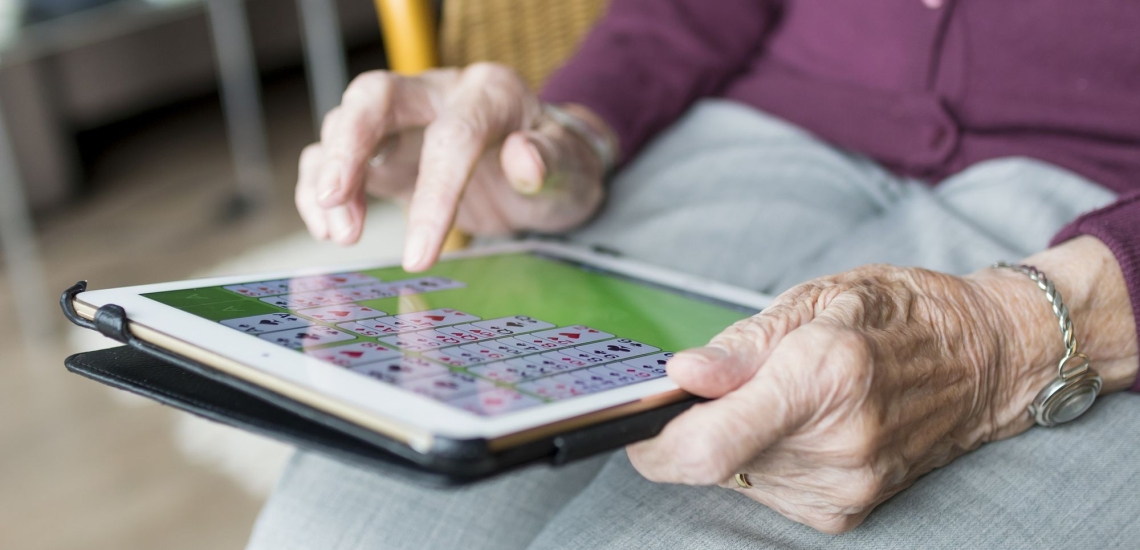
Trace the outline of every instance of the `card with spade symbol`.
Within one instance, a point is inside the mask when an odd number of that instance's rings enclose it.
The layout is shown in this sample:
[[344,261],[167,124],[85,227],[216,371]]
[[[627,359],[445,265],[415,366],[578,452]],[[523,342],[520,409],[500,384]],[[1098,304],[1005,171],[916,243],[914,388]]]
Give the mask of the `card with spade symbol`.
[[576,352],[592,355],[610,361],[622,359],[659,351],[659,349],[653,346],[625,338],[620,338],[615,340],[594,343],[574,348]]
[[353,335],[331,328],[319,325],[312,326],[261,334],[258,337],[284,347],[295,349],[303,349],[336,342],[355,339]]
[[315,323],[288,313],[272,313],[261,315],[224,320],[221,324],[249,334],[258,334],[315,325]]

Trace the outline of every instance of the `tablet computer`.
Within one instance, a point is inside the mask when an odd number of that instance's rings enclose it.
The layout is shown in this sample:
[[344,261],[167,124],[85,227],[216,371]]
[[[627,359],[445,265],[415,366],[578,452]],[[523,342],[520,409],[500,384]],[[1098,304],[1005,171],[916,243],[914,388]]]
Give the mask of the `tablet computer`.
[[322,414],[361,438],[423,466],[461,475],[481,475],[544,456],[557,436],[599,423],[611,423],[691,398],[666,377],[665,365],[674,351],[702,345],[730,324],[758,312],[770,299],[764,295],[593,251],[544,242],[526,242],[448,254],[427,272],[411,274],[396,266],[361,265],[250,276],[226,277],[81,292],[71,302],[79,316],[92,320],[100,308],[113,304],[124,308],[132,337],[220,373],[243,388],[256,388]]

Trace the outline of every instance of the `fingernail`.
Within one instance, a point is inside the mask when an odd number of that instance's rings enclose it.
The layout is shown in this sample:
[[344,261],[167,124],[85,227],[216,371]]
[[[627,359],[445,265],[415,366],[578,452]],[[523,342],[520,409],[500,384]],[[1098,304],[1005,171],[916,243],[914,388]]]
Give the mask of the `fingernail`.
[[522,168],[522,173],[515,173],[510,182],[515,191],[521,194],[528,195],[537,193],[542,189],[544,181],[542,181],[545,176],[544,162],[534,143],[527,140],[523,149],[530,160],[517,168]]
[[721,348],[712,346],[706,346],[704,347],[687,350],[684,353],[696,355],[700,357],[706,361],[706,363],[715,363],[723,361],[729,357],[727,351]]
[[404,258],[404,268],[409,271],[418,270],[428,255],[428,245],[427,234],[423,231],[413,231],[409,236],[405,247]]
[[347,206],[340,206],[329,210],[329,220],[331,227],[331,232],[334,240],[340,241],[349,238],[354,229],[351,213]]

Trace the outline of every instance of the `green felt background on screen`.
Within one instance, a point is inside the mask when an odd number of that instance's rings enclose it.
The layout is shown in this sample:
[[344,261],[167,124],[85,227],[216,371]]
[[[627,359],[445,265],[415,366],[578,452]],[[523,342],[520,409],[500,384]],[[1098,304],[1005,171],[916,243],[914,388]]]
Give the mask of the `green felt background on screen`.
[[[465,283],[467,287],[400,297],[364,301],[359,303],[393,314],[447,307],[460,310],[487,319],[516,315],[526,315],[561,326],[581,324],[668,350],[678,350],[702,345],[730,324],[748,315],[743,311],[622,278],[604,274],[576,265],[530,254],[512,254],[447,260],[439,263],[425,274],[410,274],[397,267],[362,271],[387,282],[430,275],[446,277]],[[149,298],[215,321],[286,310],[215,287],[147,294]]]

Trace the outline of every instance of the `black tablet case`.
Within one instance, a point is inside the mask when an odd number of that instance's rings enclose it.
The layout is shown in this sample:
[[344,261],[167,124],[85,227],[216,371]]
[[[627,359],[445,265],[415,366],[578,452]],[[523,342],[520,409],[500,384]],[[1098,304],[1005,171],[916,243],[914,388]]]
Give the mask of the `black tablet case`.
[[207,419],[263,435],[360,466],[377,469],[388,475],[431,486],[456,486],[484,479],[524,466],[544,463],[558,466],[657,435],[666,423],[696,402],[697,398],[541,439],[498,453],[490,452],[485,439],[460,440],[437,437],[429,454],[420,454],[397,441],[261,387],[137,339],[128,330],[126,312],[116,304],[100,307],[92,322],[76,314],[72,299],[87,288],[85,280],[66,290],[61,297],[61,306],[69,321],[126,344],[116,348],[73,355],[64,361],[68,370],[104,384],[138,394]]

